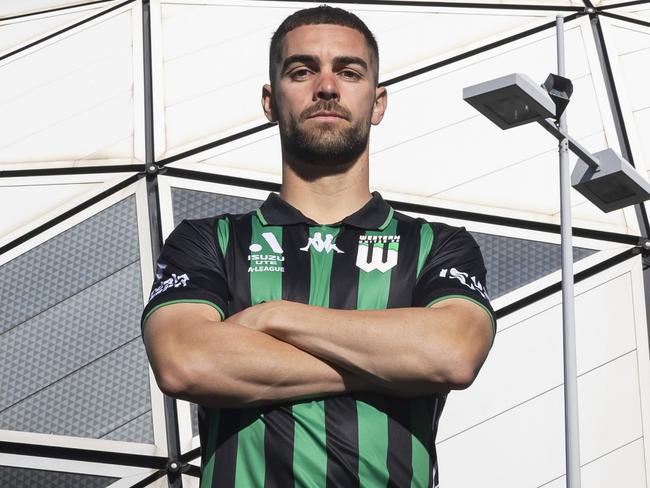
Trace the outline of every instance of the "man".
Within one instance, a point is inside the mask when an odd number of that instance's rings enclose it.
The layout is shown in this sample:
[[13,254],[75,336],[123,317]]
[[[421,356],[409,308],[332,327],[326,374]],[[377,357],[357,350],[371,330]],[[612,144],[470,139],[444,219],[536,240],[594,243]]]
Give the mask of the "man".
[[272,194],[256,212],[183,222],[169,237],[160,258],[151,297],[143,315],[143,335],[152,367],[163,393],[201,404],[202,487],[424,487],[437,485],[437,466],[434,442],[438,419],[448,390],[465,388],[473,381],[492,344],[495,322],[484,286],[485,271],[478,246],[464,229],[429,223],[396,213],[379,195],[368,190],[368,138],[370,126],[380,123],[386,108],[386,90],[378,86],[378,49],[372,34],[357,17],[341,9],[322,6],[297,12],[284,21],[272,39],[270,53],[270,84],[263,87],[262,102],[267,119],[279,122],[283,162],[281,195]]

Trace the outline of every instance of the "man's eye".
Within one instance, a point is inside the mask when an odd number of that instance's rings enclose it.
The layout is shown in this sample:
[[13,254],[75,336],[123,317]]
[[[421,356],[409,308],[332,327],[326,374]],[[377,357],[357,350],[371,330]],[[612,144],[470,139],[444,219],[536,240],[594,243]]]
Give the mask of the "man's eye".
[[295,70],[290,73],[290,77],[293,79],[297,79],[299,79],[298,80],[307,78],[311,72],[309,69],[305,68],[300,68]]
[[355,71],[347,69],[341,71],[340,74],[343,78],[351,80],[357,80],[361,78],[360,74]]

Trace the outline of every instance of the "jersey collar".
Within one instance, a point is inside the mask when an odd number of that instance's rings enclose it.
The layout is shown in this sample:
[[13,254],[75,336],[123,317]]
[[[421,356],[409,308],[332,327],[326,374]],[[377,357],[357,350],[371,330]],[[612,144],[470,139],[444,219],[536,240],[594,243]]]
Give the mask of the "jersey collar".
[[[330,225],[336,226],[344,224],[364,229],[383,230],[391,221],[394,211],[392,207],[386,203],[378,192],[373,192],[370,200],[361,208],[341,221]],[[297,209],[282,199],[275,193],[270,193],[266,200],[257,211],[257,217],[263,225],[288,225],[302,223],[312,226],[321,225],[304,215]]]

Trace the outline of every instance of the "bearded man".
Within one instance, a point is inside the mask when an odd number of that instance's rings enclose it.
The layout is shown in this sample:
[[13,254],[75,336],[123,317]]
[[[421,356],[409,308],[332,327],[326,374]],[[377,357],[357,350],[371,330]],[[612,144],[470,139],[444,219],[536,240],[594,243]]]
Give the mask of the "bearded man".
[[282,185],[279,195],[272,193],[257,211],[239,215],[228,214],[181,223],[168,238],[158,263],[157,278],[143,316],[143,337],[156,379],[164,394],[199,403],[202,456],[201,487],[337,487],[437,487],[438,473],[434,437],[447,392],[470,386],[491,348],[496,324],[485,286],[485,270],[479,248],[465,229],[415,219],[394,211],[378,193],[369,192],[369,127],[381,123],[387,104],[387,89],[378,86],[378,46],[372,34],[358,17],[341,9],[323,6],[295,12],[282,23],[271,40],[269,64],[270,83],[262,88],[262,105],[268,120],[279,123],[282,151]]

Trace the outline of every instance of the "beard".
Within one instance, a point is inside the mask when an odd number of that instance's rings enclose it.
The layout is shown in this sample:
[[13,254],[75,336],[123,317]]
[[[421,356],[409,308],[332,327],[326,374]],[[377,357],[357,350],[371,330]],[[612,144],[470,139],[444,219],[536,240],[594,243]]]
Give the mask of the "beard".
[[316,171],[320,173],[344,172],[352,165],[366,149],[368,144],[370,127],[370,114],[348,124],[323,122],[309,124],[313,127],[306,127],[305,122],[314,114],[320,111],[332,112],[342,117],[346,120],[351,120],[351,112],[333,101],[321,101],[306,109],[297,118],[290,115],[278,121],[283,149],[287,154],[291,166],[299,166],[303,167],[302,174],[308,168],[312,168],[310,172]]

